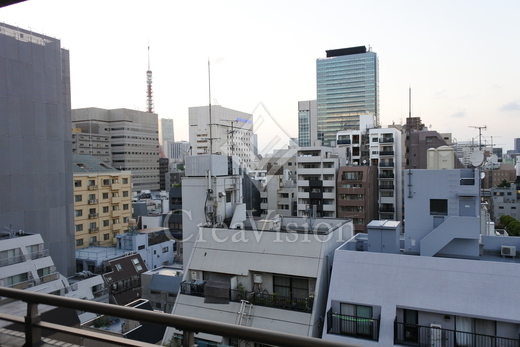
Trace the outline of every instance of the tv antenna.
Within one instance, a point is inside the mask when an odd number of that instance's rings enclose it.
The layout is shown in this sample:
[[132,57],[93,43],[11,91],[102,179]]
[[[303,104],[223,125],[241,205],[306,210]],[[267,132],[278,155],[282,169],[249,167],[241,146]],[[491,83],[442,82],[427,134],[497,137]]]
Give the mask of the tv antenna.
[[475,128],[479,129],[479,150],[482,150],[482,130],[487,130],[487,126],[486,125],[482,126],[470,126],[468,127]]

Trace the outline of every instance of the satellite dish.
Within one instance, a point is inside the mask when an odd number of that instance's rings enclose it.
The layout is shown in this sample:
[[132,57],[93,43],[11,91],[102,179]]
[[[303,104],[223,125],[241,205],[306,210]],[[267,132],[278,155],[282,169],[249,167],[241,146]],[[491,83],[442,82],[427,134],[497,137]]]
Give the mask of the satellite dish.
[[349,159],[346,159],[346,163],[348,166],[349,163]]
[[470,155],[470,159],[469,157],[471,164],[475,167],[479,167],[483,162],[484,158],[484,154],[482,151],[478,150],[474,150]]
[[480,179],[484,179],[486,175],[486,173],[482,171],[480,174]]
[[365,165],[367,161],[365,160],[363,160],[363,165]]

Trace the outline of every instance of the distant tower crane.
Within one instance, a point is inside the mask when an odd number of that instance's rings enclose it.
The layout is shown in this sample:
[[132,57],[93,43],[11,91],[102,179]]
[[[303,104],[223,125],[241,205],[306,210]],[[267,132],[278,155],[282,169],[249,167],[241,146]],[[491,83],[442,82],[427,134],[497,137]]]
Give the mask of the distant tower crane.
[[146,75],[147,73],[147,112],[150,113],[154,113],[154,107],[152,93],[152,72],[150,68],[150,48],[148,45],[148,69]]
[[486,130],[487,128],[487,126],[483,125],[485,126],[468,126],[470,127],[479,129],[479,150],[482,150],[482,130]]

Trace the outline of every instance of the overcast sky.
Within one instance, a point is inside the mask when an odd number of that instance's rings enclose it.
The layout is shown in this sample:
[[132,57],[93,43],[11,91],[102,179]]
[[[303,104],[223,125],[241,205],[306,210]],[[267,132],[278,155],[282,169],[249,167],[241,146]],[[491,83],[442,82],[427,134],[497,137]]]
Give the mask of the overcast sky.
[[[487,126],[485,140],[505,149],[513,149],[513,138],[520,137],[520,20],[520,0],[484,1],[437,0],[433,1],[231,1],[73,0],[31,0],[0,9],[0,21],[60,39],[62,47],[70,50],[71,68],[72,108],[86,107],[146,109],[146,75],[149,44],[150,48],[155,110],[161,118],[174,118],[176,140],[188,140],[188,107],[208,104],[207,60],[211,60],[212,103],[271,119],[289,137],[297,137],[297,101],[316,99],[316,59],[325,56],[325,50],[363,45],[369,46],[378,54],[380,71],[380,118],[383,125],[404,122],[408,114],[408,87],[412,86],[412,115],[421,117],[426,125],[440,132],[451,132],[457,141],[477,140],[478,130],[469,126]],[[260,128],[261,147],[273,137],[273,126]]]

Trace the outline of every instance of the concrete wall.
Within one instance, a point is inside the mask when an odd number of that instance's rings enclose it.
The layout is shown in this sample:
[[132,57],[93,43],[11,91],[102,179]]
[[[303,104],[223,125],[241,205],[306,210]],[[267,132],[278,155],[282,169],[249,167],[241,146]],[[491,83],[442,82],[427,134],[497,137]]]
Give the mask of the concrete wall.
[[65,275],[71,275],[75,271],[74,244],[71,125],[70,114],[70,78],[68,52],[60,48],[60,41],[49,37],[2,24],[0,29],[0,117],[2,125],[0,129],[0,203],[0,227],[11,226],[12,229],[41,234],[59,271]]

